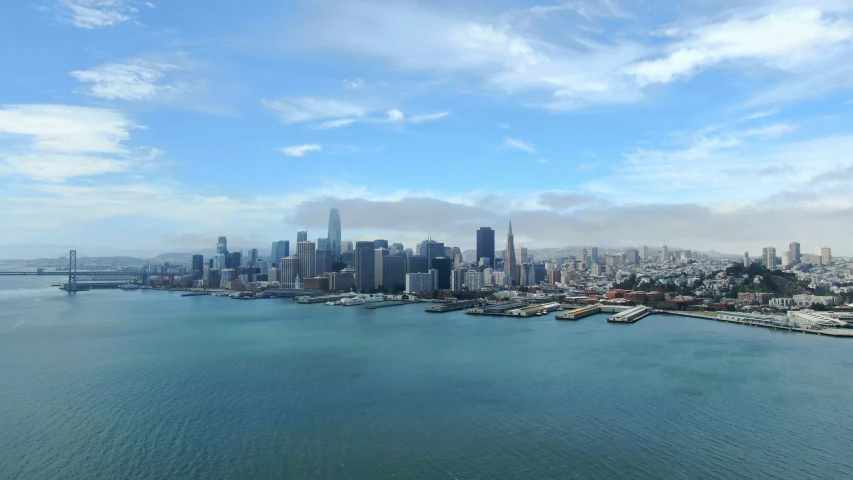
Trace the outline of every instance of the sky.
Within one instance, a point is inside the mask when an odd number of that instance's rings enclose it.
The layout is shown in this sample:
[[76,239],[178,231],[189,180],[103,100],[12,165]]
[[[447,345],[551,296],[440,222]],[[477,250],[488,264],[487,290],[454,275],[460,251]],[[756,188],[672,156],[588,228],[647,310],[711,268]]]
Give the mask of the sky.
[[89,257],[108,251],[142,255],[210,248],[225,234],[230,246],[267,248],[272,240],[295,240],[297,230],[308,230],[310,238],[325,237],[329,208],[340,209],[344,240],[385,238],[411,247],[428,236],[451,245],[473,249],[477,227],[494,227],[501,244],[512,219],[516,245],[532,248],[571,245],[663,245],[735,253],[775,246],[780,253],[797,240],[807,252],[822,244],[836,255],[853,255],[853,0],[683,1],[366,1],[362,0],[268,1],[4,0],[0,12],[0,245],[44,245],[48,255],[53,245],[74,245]]

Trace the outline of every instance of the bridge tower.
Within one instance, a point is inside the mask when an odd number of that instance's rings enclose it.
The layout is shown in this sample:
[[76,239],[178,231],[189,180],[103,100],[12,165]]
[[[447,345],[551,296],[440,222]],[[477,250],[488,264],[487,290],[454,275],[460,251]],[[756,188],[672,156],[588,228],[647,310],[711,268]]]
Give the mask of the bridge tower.
[[77,292],[77,254],[76,250],[70,250],[69,255],[69,273],[68,282],[66,286],[66,290],[70,292]]

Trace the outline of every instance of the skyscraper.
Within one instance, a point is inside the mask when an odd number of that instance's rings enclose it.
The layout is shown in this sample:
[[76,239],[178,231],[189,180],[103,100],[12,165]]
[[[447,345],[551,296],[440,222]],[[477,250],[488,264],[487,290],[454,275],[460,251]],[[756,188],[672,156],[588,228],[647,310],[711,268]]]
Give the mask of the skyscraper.
[[279,265],[282,259],[290,256],[289,247],[289,241],[284,240],[280,240],[272,243],[272,247],[271,251],[270,260],[271,264],[275,265]]
[[820,255],[822,264],[825,265],[830,265],[832,260],[831,251],[830,247],[818,247],[815,251],[815,255]]
[[773,247],[764,247],[763,250],[764,263],[765,267],[769,270],[777,270],[776,259],[776,249]]
[[370,241],[357,241],[355,247],[354,265],[355,269],[355,286],[357,290],[362,292],[372,290],[374,283],[375,259],[375,249],[374,242]]
[[298,232],[297,233],[297,243],[307,241],[308,237],[308,232],[306,231],[300,231]]
[[789,264],[793,265],[797,264],[801,262],[801,248],[800,243],[796,242],[792,242],[789,246]]
[[[600,263],[598,247],[591,247],[590,250],[591,263],[595,264],[599,264]],[[522,262],[525,263],[527,262]]]
[[299,273],[299,259],[294,256],[288,256],[290,257],[283,258],[281,262],[281,283],[283,288],[294,288],[296,279]]
[[389,245],[387,240],[381,239],[376,239],[378,240],[374,240],[374,247],[377,249],[383,248],[387,249]]
[[661,251],[661,263],[667,263],[669,260],[669,256],[668,247],[664,244]]
[[750,266],[750,264],[748,252],[744,252],[743,263],[745,268]]
[[648,260],[649,258],[649,251],[648,246],[644,245],[641,248],[642,255],[642,259],[644,262]]
[[228,252],[227,247],[227,238],[224,236],[219,236],[216,249],[216,253],[219,254],[227,255]]
[[316,276],[322,276],[333,271],[333,256],[331,250],[323,249],[316,249]]
[[299,260],[299,272],[301,279],[314,278],[316,275],[316,246],[315,242],[303,241],[297,244],[297,257]]
[[258,267],[259,253],[257,249],[250,249],[248,253],[247,265],[251,267]]
[[339,212],[337,208],[332,208],[329,215],[328,230],[327,237],[330,243],[330,249],[335,258],[339,258],[342,252],[341,247],[341,224]]
[[192,255],[192,271],[195,279],[200,279],[204,271],[204,265],[203,256],[199,254]]
[[373,288],[378,288],[381,286],[385,286],[383,278],[382,261],[384,256],[388,256],[391,251],[387,248],[375,248],[374,271],[374,283]]
[[514,238],[512,230],[511,222],[510,220],[508,230],[507,239],[506,256],[504,264],[505,281],[507,285],[513,285],[518,284],[516,254],[514,244]]

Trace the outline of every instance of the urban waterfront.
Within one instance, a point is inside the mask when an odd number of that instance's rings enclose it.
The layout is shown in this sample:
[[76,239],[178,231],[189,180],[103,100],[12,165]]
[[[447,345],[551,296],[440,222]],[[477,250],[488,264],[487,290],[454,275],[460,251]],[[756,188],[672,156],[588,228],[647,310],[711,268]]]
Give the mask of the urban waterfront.
[[678,317],[652,315],[631,326],[607,324],[603,313],[572,322],[556,322],[554,315],[522,319],[469,316],[460,311],[430,316],[421,304],[374,310],[299,304],[279,298],[242,303],[218,296],[183,297],[177,292],[102,290],[70,295],[50,287],[51,278],[0,278],[0,416],[0,479],[179,478],[462,478],[603,478],[728,479],[853,478],[853,419],[846,410],[853,398],[853,351],[847,341]]

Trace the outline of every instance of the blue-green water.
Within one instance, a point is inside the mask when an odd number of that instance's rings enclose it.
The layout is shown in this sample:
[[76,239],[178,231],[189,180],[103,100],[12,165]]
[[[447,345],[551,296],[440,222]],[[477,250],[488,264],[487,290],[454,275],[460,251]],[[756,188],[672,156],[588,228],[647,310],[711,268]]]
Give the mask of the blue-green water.
[[809,479],[853,479],[853,342],[684,318],[652,316],[632,325],[609,325],[601,315],[564,323],[545,316],[527,320],[424,313],[421,305],[372,310],[355,307],[304,306],[281,300],[240,301],[149,291],[93,291],[70,296],[47,286],[51,279],[0,278],[0,479],[429,479]]

